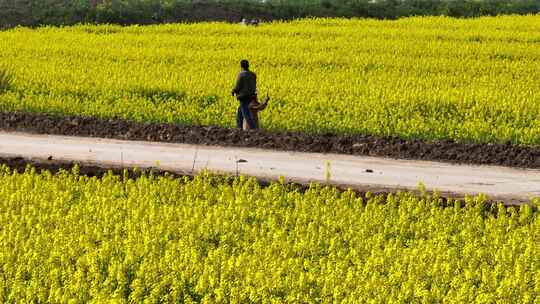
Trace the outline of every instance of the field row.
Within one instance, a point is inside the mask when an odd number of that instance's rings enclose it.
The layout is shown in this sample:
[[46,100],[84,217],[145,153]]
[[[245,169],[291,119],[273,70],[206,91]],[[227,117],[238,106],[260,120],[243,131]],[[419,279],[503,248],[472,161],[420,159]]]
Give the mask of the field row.
[[442,17],[410,18],[390,21],[329,19],[310,19],[248,27],[233,24],[213,23],[121,27],[108,25],[99,26],[47,27],[34,30],[23,28],[0,32],[0,65],[7,66],[13,78],[11,88],[0,96],[0,109],[99,116],[148,121],[233,126],[237,102],[230,95],[240,58],[249,58],[259,77],[259,93],[272,96],[271,106],[262,114],[262,127],[273,130],[295,130],[313,133],[333,132],[431,139],[451,139],[482,142],[505,141],[527,144],[540,144],[540,47],[540,15],[494,17],[462,20]]
[[134,180],[108,174],[101,179],[77,175],[77,169],[55,175],[28,170],[24,173],[15,173],[2,166],[0,175],[0,302],[85,303],[91,300],[142,303],[168,302],[239,303],[358,303],[358,299],[371,299],[369,303],[496,303],[532,303],[540,297],[540,263],[539,259],[540,221],[537,212],[529,205],[507,209],[501,205],[487,208],[479,198],[470,199],[464,208],[458,203],[443,208],[439,198],[418,198],[406,193],[391,195],[383,202],[381,197],[369,195],[364,200],[351,192],[338,193],[335,189],[313,185],[304,193],[279,183],[261,189],[254,179],[230,179],[201,175],[192,180],[145,176]]

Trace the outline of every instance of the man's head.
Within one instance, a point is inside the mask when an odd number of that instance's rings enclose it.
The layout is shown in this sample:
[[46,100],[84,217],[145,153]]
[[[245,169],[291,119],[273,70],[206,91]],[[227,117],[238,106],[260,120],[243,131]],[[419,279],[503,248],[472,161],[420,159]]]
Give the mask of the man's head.
[[241,60],[240,64],[242,69],[247,70],[249,70],[249,64],[248,60],[242,59],[244,60]]

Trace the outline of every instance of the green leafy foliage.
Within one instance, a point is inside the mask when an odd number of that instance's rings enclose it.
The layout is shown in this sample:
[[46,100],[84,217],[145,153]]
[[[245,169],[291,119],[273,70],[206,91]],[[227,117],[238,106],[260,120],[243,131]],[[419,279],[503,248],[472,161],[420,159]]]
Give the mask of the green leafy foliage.
[[188,303],[356,303],[360,302],[381,303],[533,303],[540,295],[540,218],[530,205],[507,209],[501,205],[487,206],[478,199],[470,199],[464,208],[458,202],[442,208],[438,197],[417,198],[407,192],[391,195],[385,203],[380,196],[368,195],[364,201],[352,192],[339,192],[332,188],[312,185],[304,194],[279,182],[262,189],[252,178],[225,179],[204,174],[191,180],[148,176],[132,179],[111,175],[100,178],[79,176],[75,170],[54,175],[48,172],[38,173],[29,168],[25,173],[15,173],[2,166],[0,176],[0,301],[6,303],[79,303],[96,302],[133,303],[181,302]]
[[12,77],[8,71],[9,70],[0,67],[0,94],[1,94],[5,92],[10,88],[12,81]]

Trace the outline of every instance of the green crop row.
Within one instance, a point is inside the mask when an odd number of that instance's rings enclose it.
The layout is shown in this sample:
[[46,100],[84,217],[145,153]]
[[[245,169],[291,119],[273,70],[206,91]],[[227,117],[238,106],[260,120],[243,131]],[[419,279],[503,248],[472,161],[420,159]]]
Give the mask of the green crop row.
[[180,24],[123,27],[108,25],[97,26],[47,27],[36,29],[18,28],[0,33],[0,64],[10,71],[12,82],[9,90],[0,95],[0,110],[11,110],[111,117],[142,121],[233,126],[237,102],[230,95],[240,59],[248,57],[259,77],[259,93],[272,96],[270,107],[261,114],[263,127],[272,130],[293,130],[314,133],[325,132],[484,142],[510,141],[519,144],[540,144],[540,15],[457,19],[441,17],[422,17],[401,19],[394,21],[327,19],[307,19],[290,22],[277,22],[254,27],[220,23]]
[[76,170],[54,174],[27,169],[24,174],[0,167],[0,301],[4,303],[258,303],[538,303],[540,296],[540,219],[532,204],[507,209],[501,205],[488,207],[481,202],[481,198],[469,199],[464,207],[458,203],[442,208],[438,197],[415,197],[407,192],[390,195],[384,203],[381,196],[368,195],[365,201],[351,192],[339,192],[332,188],[313,185],[303,193],[278,182],[262,189],[252,178],[225,179],[204,174],[191,180],[149,176],[131,179],[110,174],[100,178],[79,176]]

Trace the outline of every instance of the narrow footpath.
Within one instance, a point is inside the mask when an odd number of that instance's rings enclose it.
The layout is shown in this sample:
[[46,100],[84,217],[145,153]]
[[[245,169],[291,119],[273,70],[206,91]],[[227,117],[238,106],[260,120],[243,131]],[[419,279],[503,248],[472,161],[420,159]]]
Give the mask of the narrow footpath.
[[307,184],[311,182],[329,183],[341,187],[348,187],[358,190],[380,191],[417,190],[420,182],[430,191],[436,190],[445,196],[462,198],[466,195],[486,194],[490,200],[501,200],[508,204],[516,204],[528,202],[533,198],[540,198],[540,170],[505,168],[507,167],[459,165],[422,161],[400,160],[370,157],[332,154],[303,153],[245,148],[239,148],[115,140],[107,139],[9,133],[0,132],[0,157],[22,157],[29,160],[56,161],[73,161],[81,164],[108,167],[122,167],[157,168],[181,174],[193,174],[204,170],[235,175],[239,174],[251,176],[264,180],[275,180],[285,176],[286,181]]

